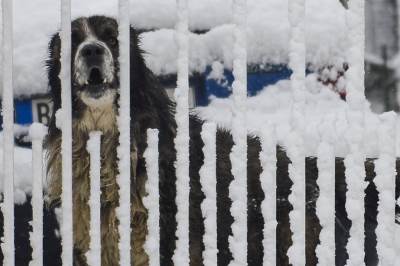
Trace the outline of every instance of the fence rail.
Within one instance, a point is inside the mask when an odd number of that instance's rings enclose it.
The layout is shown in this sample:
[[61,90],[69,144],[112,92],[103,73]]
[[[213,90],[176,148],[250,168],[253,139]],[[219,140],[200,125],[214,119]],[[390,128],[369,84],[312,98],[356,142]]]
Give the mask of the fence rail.
[[[348,92],[347,137],[350,153],[345,157],[347,192],[346,210],[352,223],[347,249],[349,256],[347,265],[364,265],[364,234],[365,160],[364,139],[366,100],[364,94],[364,0],[351,0],[347,14],[349,45],[348,56],[349,70],[346,75]],[[304,143],[302,136],[306,126],[304,118],[306,57],[305,34],[305,0],[289,1],[289,20],[291,28],[290,49],[290,66],[293,71],[291,79],[293,97],[290,142],[285,144],[291,161],[288,172],[294,184],[289,199],[293,207],[290,216],[293,244],[287,254],[292,265],[306,265],[306,173]],[[232,201],[231,213],[234,219],[229,245],[233,257],[231,265],[247,265],[247,143],[246,110],[247,86],[246,0],[234,0],[232,8],[234,25],[234,60],[233,107],[232,135],[234,143],[230,157],[234,179],[229,188],[229,194]],[[177,88],[175,92],[177,132],[175,143],[177,153],[176,170],[177,240],[173,260],[176,265],[189,265],[190,254],[189,229],[189,108],[188,104],[189,78],[189,0],[177,0],[178,19],[176,40],[179,48]],[[377,177],[375,183],[379,192],[377,238],[377,252],[381,265],[396,265],[400,259],[399,252],[400,231],[395,225],[396,187],[396,116],[392,113],[381,115],[379,124],[380,154],[375,163]],[[13,37],[12,28],[13,0],[2,0],[3,20],[2,79],[3,91],[3,156],[4,178],[2,211],[4,216],[4,238],[1,246],[4,257],[3,265],[15,266],[14,227],[14,183],[13,86],[12,71]],[[61,0],[61,21],[62,61],[61,67],[62,95],[62,109],[57,114],[57,124],[62,130],[62,213],[61,228],[63,265],[73,265],[72,143],[71,64],[71,0]],[[121,202],[117,211],[120,232],[131,232],[131,197],[130,118],[130,47],[129,0],[119,0],[120,85],[120,106],[118,122],[120,133],[118,153],[120,174],[117,178]],[[319,265],[335,265],[335,150],[328,132],[320,132],[323,140],[318,147],[318,183],[320,191],[316,207],[321,226],[320,243],[316,249]],[[270,124],[268,132],[259,133],[262,149],[260,155],[262,170],[260,180],[265,196],[261,209],[265,221],[263,234],[264,265],[276,265],[277,227],[276,203],[277,151],[276,124]],[[201,181],[206,198],[201,206],[205,227],[203,256],[205,265],[217,265],[217,247],[216,140],[217,128],[215,124],[205,123],[201,135],[204,142],[204,164],[200,171]],[[150,265],[160,265],[159,247],[160,243],[158,188],[158,143],[158,131],[150,129],[148,133],[148,147],[145,154],[148,175],[147,196],[143,201],[149,212],[148,226],[149,232],[145,248],[150,257]],[[43,174],[42,146],[44,135],[44,128],[36,124],[31,127],[33,158],[33,185],[32,200],[33,216],[31,244],[33,250],[32,261],[33,265],[43,265],[43,208]],[[88,144],[88,150],[91,156],[91,242],[88,260],[91,265],[100,265],[101,254],[100,225],[100,133],[93,133]],[[119,253],[120,265],[131,265],[131,233],[120,234]],[[329,124],[321,127],[335,129],[335,125]]]

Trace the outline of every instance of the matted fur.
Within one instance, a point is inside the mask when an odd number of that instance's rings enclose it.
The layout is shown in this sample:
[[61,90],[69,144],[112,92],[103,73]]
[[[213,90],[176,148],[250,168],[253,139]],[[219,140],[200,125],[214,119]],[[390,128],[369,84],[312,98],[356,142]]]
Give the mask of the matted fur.
[[[90,159],[86,147],[88,135],[91,131],[98,130],[102,131],[101,148],[101,215],[102,265],[118,265],[118,233],[117,229],[118,223],[114,209],[118,206],[118,186],[115,178],[117,174],[117,157],[116,148],[118,144],[118,133],[116,125],[115,112],[112,108],[103,110],[86,110],[82,118],[73,122],[73,197],[74,247],[78,251],[75,256],[76,264],[86,265],[85,255],[88,250],[90,241],[89,232],[90,209],[88,205],[90,186],[89,170],[90,166]],[[142,176],[137,193],[141,190],[141,195],[135,194],[132,198],[132,243],[133,250],[132,255],[135,259],[136,265],[147,265],[148,258],[143,249],[143,245],[147,231],[146,223],[147,213],[141,201],[144,191],[145,176]],[[48,148],[49,176],[52,177],[49,188],[49,197],[51,202],[59,202],[61,194],[61,135],[47,143]],[[131,157],[132,173],[135,173],[137,158],[137,150],[134,142],[131,151]]]

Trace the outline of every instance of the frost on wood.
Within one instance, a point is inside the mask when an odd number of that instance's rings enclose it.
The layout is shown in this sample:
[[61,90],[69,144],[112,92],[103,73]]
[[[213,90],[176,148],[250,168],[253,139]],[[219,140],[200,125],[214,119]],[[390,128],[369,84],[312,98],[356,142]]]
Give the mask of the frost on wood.
[[205,248],[203,252],[204,266],[212,266],[217,265],[217,217],[216,184],[217,186],[216,167],[216,134],[217,128],[214,123],[205,123],[202,129],[201,136],[204,143],[203,151],[204,157],[204,163],[199,172],[201,185],[202,186],[205,197],[201,205],[202,214],[203,214],[205,230],[203,238]]
[[144,153],[144,157],[146,161],[147,177],[146,189],[147,195],[143,200],[144,205],[148,211],[148,233],[144,247],[147,254],[149,254],[149,266],[156,266],[160,265],[160,232],[159,221],[160,217],[159,206],[159,161],[158,142],[159,144],[158,135],[159,131],[155,129],[148,129],[147,134],[147,148]]
[[90,156],[90,195],[89,199],[90,215],[90,242],[89,249],[86,255],[89,266],[101,266],[101,213],[100,215],[101,204],[100,200],[101,194],[101,184],[100,180],[101,174],[101,132],[91,132],[89,136],[89,140],[87,142],[87,150]]
[[230,265],[247,265],[247,137],[246,118],[247,82],[247,57],[246,34],[247,8],[247,0],[233,0],[233,21],[236,26],[234,30],[234,53],[233,74],[235,79],[232,85],[233,91],[234,107],[232,110],[232,135],[234,143],[230,157],[232,168],[232,174],[234,178],[229,187],[229,195],[232,201],[231,214],[234,220],[232,227],[232,236],[229,237],[229,245],[233,259]]
[[395,238],[396,222],[393,218],[395,215],[395,208],[396,204],[395,200],[396,180],[396,166],[395,145],[392,144],[395,143],[396,121],[396,117],[395,113],[387,113],[382,115],[381,116],[381,123],[378,132],[378,136],[380,143],[380,154],[375,163],[375,170],[376,176],[374,180],[379,194],[377,221],[376,235],[377,237],[377,251],[380,265],[395,265],[399,262],[396,259],[396,245],[398,245]]
[[347,265],[359,266],[364,264],[364,227],[359,225],[364,225],[364,212],[365,206],[364,201],[365,195],[364,191],[366,187],[364,162],[366,158],[364,149],[365,116],[366,102],[364,94],[364,60],[365,38],[364,33],[365,29],[364,22],[364,0],[354,0],[349,2],[349,10],[347,10],[346,19],[348,30],[348,44],[347,59],[349,68],[346,74],[347,100],[349,107],[347,114],[347,118],[349,125],[346,137],[346,142],[351,152],[346,156],[344,161],[346,170],[345,171],[346,181],[348,190],[346,194],[346,210],[349,218],[352,222],[352,226],[349,233],[349,239],[347,245],[347,251],[349,255]]
[[265,198],[261,204],[261,208],[264,220],[264,237],[263,242],[264,252],[263,265],[270,266],[276,266],[276,231],[277,227],[276,206],[276,191],[277,187],[276,178],[277,161],[276,156],[276,145],[277,145],[274,127],[268,126],[269,129],[264,132],[261,139],[261,144],[262,150],[260,154],[260,159],[262,170],[260,177],[261,185],[265,195]]
[[305,193],[305,157],[303,136],[298,132],[303,132],[304,128],[304,116],[303,112],[305,104],[305,73],[306,63],[305,30],[305,0],[294,0],[289,2],[288,9],[289,7],[288,18],[291,26],[289,61],[289,65],[293,72],[291,79],[291,88],[293,96],[292,114],[291,121],[292,131],[289,136],[287,149],[288,155],[292,163],[289,167],[289,175],[293,182],[292,192],[289,196],[289,200],[294,209],[289,213],[290,221],[290,228],[293,233],[292,238],[293,243],[288,252],[289,262],[295,266],[300,265],[305,265],[305,202],[306,198]]
[[72,118],[71,95],[71,43],[71,4],[70,0],[63,0],[61,3],[61,44],[62,48],[61,55],[61,71],[60,75],[62,91],[62,110],[57,118],[59,126],[61,124],[62,136],[62,143],[61,147],[62,161],[62,221],[61,225],[62,245],[62,262],[64,266],[72,265],[73,257],[73,232],[72,203]]
[[321,225],[320,242],[316,249],[316,253],[318,260],[318,265],[335,265],[335,183],[335,151],[331,141],[335,133],[334,124],[330,122],[333,121],[335,114],[327,114],[326,117],[322,123],[320,133],[322,142],[319,144],[317,157],[318,177],[317,182],[319,189],[319,196],[316,203],[316,213],[319,219]]
[[131,241],[131,230],[130,226],[131,220],[130,201],[131,187],[130,180],[131,182],[130,169],[131,165],[130,156],[131,143],[130,142],[130,109],[130,35],[129,12],[129,0],[119,0],[119,37],[118,35],[120,54],[119,58],[120,66],[120,84],[119,115],[117,120],[119,131],[119,146],[117,152],[119,161],[118,164],[119,175],[117,177],[117,181],[119,188],[119,205],[116,212],[119,222],[118,228],[119,234],[119,265],[131,265],[131,249],[130,245]]
[[14,115],[13,92],[13,75],[12,71],[13,67],[13,0],[2,0],[2,7],[3,29],[2,47],[3,71],[2,76],[3,100],[2,105],[3,127],[3,165],[4,169],[3,190],[4,201],[1,205],[2,212],[4,216],[4,236],[2,240],[1,249],[4,255],[3,265],[10,266],[14,265],[14,253],[15,249],[14,244],[14,128]]
[[30,241],[32,249],[32,261],[30,262],[30,266],[43,266],[43,194],[43,140],[46,134],[46,128],[42,124],[36,123],[31,124],[30,131],[29,131],[32,142],[32,198],[31,202],[32,206],[32,226],[33,230],[30,234]]
[[175,140],[175,147],[177,154],[177,159],[175,164],[176,170],[176,196],[177,212],[176,216],[177,224],[177,234],[176,248],[173,259],[175,265],[189,265],[189,113],[188,109],[189,75],[188,54],[189,50],[188,11],[188,0],[177,0],[178,21],[176,26],[177,30],[176,39],[179,49],[177,62],[178,74],[177,87],[175,91],[176,107],[176,113],[175,117],[177,125],[177,134]]

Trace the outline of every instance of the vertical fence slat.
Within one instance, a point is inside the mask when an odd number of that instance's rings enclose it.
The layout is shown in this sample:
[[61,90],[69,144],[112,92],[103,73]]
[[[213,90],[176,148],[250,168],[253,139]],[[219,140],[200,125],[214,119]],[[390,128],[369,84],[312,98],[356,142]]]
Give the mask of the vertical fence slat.
[[14,124],[13,82],[13,4],[13,0],[2,0],[3,32],[3,51],[2,55],[3,65],[3,100],[2,104],[3,126],[3,164],[4,170],[3,189],[4,201],[2,205],[2,210],[4,217],[4,237],[3,242],[1,245],[4,256],[4,261],[3,265],[10,266],[14,265],[15,261],[14,254],[15,249],[14,244],[14,134],[13,130]]
[[120,106],[118,119],[119,137],[119,146],[117,150],[119,162],[118,163],[119,174],[117,178],[117,182],[119,187],[119,206],[116,211],[119,222],[118,230],[120,239],[119,242],[119,253],[120,265],[131,265],[131,229],[130,225],[131,215],[131,182],[131,178],[130,174],[131,166],[130,154],[131,150],[130,133],[130,47],[130,30],[129,7],[129,0],[119,0],[119,44],[120,54],[119,58],[120,68]]
[[276,148],[277,144],[275,130],[273,126],[268,126],[269,130],[263,133],[261,140],[262,150],[260,154],[260,159],[262,168],[262,172],[260,176],[261,185],[265,195],[265,198],[261,205],[262,212],[264,219],[264,231],[263,229],[264,237],[263,242],[264,252],[263,265],[268,266],[276,266],[276,240],[277,218],[276,213],[277,207],[276,203],[277,187],[276,177],[277,163],[277,150]]
[[146,185],[146,191],[148,194],[143,200],[143,202],[148,211],[148,233],[144,247],[147,254],[149,254],[149,266],[160,266],[160,232],[159,221],[160,217],[159,206],[159,156],[158,145],[159,141],[158,137],[159,131],[155,129],[148,129],[147,134],[147,144],[148,146],[144,154],[145,159],[148,179]]
[[235,79],[232,86],[233,92],[234,107],[232,111],[233,116],[232,125],[232,135],[234,143],[230,156],[232,167],[232,174],[234,178],[229,187],[229,195],[232,201],[231,212],[234,219],[232,226],[232,235],[229,239],[229,244],[233,259],[230,265],[247,265],[247,138],[246,115],[247,87],[247,45],[246,41],[247,11],[247,0],[233,0],[233,21],[235,25],[234,32],[234,51],[233,74]]
[[[317,160],[318,174],[317,184],[320,192],[316,204],[316,213],[319,219],[321,225],[320,242],[316,249],[316,253],[318,260],[318,265],[335,265],[335,187],[335,157],[334,148],[328,137],[328,135],[335,134],[334,125],[332,124],[322,126],[324,132],[321,132],[321,142],[318,148]],[[334,119],[327,115],[326,117],[326,121],[331,121]]]
[[293,182],[292,192],[289,196],[289,200],[293,207],[289,215],[290,219],[290,226],[293,233],[292,238],[293,243],[288,252],[289,261],[294,265],[305,265],[306,262],[305,257],[305,199],[305,156],[302,135],[304,131],[305,83],[306,61],[305,32],[305,0],[294,0],[289,2],[289,7],[290,37],[290,44],[289,65],[293,72],[291,79],[291,88],[293,97],[292,114],[291,120],[292,126],[292,130],[287,149],[289,157],[292,163],[289,167],[289,175]]
[[87,257],[88,265],[93,266],[101,266],[101,215],[100,211],[101,207],[101,184],[100,180],[101,174],[101,132],[91,132],[89,138],[87,142],[87,150],[90,156],[90,195],[89,199],[90,215],[90,242],[89,249],[86,255]]
[[347,250],[349,257],[347,264],[357,266],[364,265],[364,211],[365,207],[364,200],[365,195],[364,191],[366,187],[365,176],[366,176],[364,162],[365,164],[364,137],[363,139],[365,121],[364,112],[366,107],[365,103],[364,88],[364,51],[365,47],[364,0],[353,0],[349,2],[349,8],[346,15],[346,21],[348,29],[348,43],[347,59],[349,68],[346,74],[347,95],[346,99],[350,108],[347,113],[349,128],[346,140],[349,147],[349,153],[345,159],[345,173],[347,186],[348,190],[346,194],[346,210],[349,218],[353,225],[350,229],[350,236],[347,245]]
[[62,246],[62,262],[65,266],[69,265],[72,266],[73,258],[73,237],[72,198],[72,116],[71,93],[71,20],[71,0],[62,0],[61,5],[61,75],[62,97],[62,109],[57,114],[56,118],[62,129],[62,145],[61,149],[62,157],[62,220],[61,224]]
[[32,250],[32,266],[43,266],[43,194],[43,140],[46,133],[45,127],[41,124],[37,123],[33,123],[30,128],[30,134],[32,142],[32,212],[32,226],[33,230],[30,234],[30,239]]
[[176,171],[176,196],[177,212],[176,216],[177,222],[177,236],[176,249],[173,258],[175,265],[189,265],[189,174],[189,107],[188,103],[189,83],[189,45],[188,14],[188,0],[177,0],[178,21],[176,27],[177,34],[176,36],[179,49],[178,56],[178,72],[177,87],[175,91],[176,107],[176,112],[177,134],[175,140],[175,148],[177,152]]
[[382,114],[378,132],[380,153],[379,158],[375,163],[375,171],[376,173],[375,182],[379,196],[376,232],[377,240],[377,251],[380,265],[396,265],[396,246],[395,237],[396,223],[393,217],[395,213],[396,167],[396,162],[395,145],[392,144],[395,143],[396,123],[395,125],[396,117],[395,113]]
[[217,265],[217,251],[218,253],[217,244],[217,211],[216,188],[217,183],[216,170],[216,134],[217,128],[215,124],[211,123],[205,123],[202,129],[201,136],[204,143],[203,151],[204,157],[204,163],[199,172],[201,185],[205,194],[205,198],[201,204],[201,208],[204,219],[205,232],[203,239],[205,247],[203,252],[204,266],[212,266]]

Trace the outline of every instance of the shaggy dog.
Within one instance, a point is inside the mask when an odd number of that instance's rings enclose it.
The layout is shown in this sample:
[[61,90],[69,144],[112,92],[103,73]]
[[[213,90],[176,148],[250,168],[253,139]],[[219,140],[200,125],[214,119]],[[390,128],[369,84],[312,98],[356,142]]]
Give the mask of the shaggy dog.
[[[73,115],[73,189],[74,265],[87,265],[85,255],[89,247],[89,219],[90,211],[88,206],[89,188],[89,156],[86,150],[86,142],[91,131],[102,131],[101,156],[101,226],[102,248],[101,253],[103,266],[118,266],[118,222],[115,211],[118,205],[117,164],[118,129],[116,123],[119,93],[118,34],[117,21],[100,15],[87,18],[79,18],[72,22],[72,49],[71,76]],[[131,81],[130,85],[131,95],[131,204],[132,250],[131,255],[134,265],[148,265],[148,257],[143,247],[147,232],[147,211],[141,201],[145,195],[146,169],[143,154],[146,148],[146,131],[150,128],[159,128],[159,150],[160,218],[161,238],[160,243],[161,265],[173,265],[172,258],[175,246],[176,219],[175,186],[176,178],[174,164],[176,157],[174,142],[176,127],[173,104],[150,70],[146,67],[139,44],[138,34],[131,28],[130,42],[131,52]],[[56,124],[55,112],[61,107],[60,56],[61,38],[56,34],[49,44],[48,75],[54,109],[46,142],[48,166],[50,207],[54,208],[60,205],[61,187],[61,133]],[[219,129],[217,136],[217,173],[218,265],[227,265],[232,257],[229,249],[228,238],[231,233],[230,225],[233,221],[230,212],[229,185],[232,180],[231,165],[229,157],[233,143],[230,133]],[[200,135],[202,121],[191,115],[190,120],[190,258],[191,265],[202,265],[202,251],[204,247],[202,240],[204,229],[200,205],[204,197],[199,179],[199,170],[203,163],[202,142]],[[262,242],[264,221],[259,208],[264,197],[259,180],[261,169],[259,157],[260,145],[258,139],[248,137],[248,265],[262,265],[263,251]],[[288,175],[288,166],[290,162],[284,151],[278,149],[277,155],[278,209],[277,213],[278,221],[277,234],[278,265],[288,265],[287,250],[291,243],[291,232],[289,228],[289,213],[291,206],[287,200],[292,185]],[[318,219],[315,214],[315,200],[318,196],[318,188],[315,183],[318,173],[315,159],[309,158],[306,161],[307,169],[307,265],[316,265],[315,248],[318,243],[320,227]],[[349,226],[343,205],[346,188],[344,180],[344,169],[342,160],[336,160],[338,224],[338,242],[343,241]],[[369,177],[373,179],[373,163],[367,163]],[[339,266],[341,258],[346,258],[346,253],[337,248]],[[376,208],[376,203],[371,209]]]

